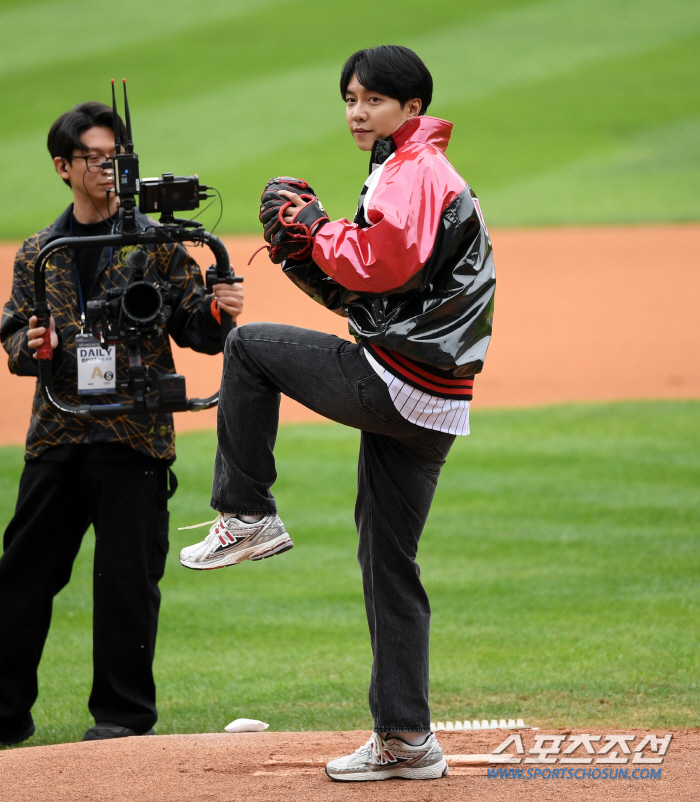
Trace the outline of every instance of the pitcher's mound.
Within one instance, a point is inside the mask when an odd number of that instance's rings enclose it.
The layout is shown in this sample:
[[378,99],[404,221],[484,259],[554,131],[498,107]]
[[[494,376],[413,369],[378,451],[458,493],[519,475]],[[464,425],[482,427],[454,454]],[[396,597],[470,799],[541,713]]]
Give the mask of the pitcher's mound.
[[[329,732],[179,735],[147,737],[13,749],[0,754],[0,799],[10,802],[95,802],[104,800],[111,802],[234,802],[315,802],[319,800],[398,800],[414,802],[446,800],[516,800],[520,802],[547,800],[595,800],[599,802],[630,800],[696,800],[700,779],[700,731],[675,732],[662,766],[626,764],[629,779],[620,779],[619,766],[571,765],[582,777],[562,780],[546,778],[520,780],[489,777],[485,766],[471,766],[465,756],[491,753],[510,733],[489,730],[481,732],[439,732],[439,737],[451,767],[448,778],[430,781],[387,781],[379,783],[337,783],[329,780],[322,769],[327,760],[350,753],[367,740],[367,732]],[[618,779],[586,778],[585,771],[607,768]],[[537,734],[546,733],[522,732],[526,758]],[[570,730],[553,730],[552,734],[570,734]],[[546,770],[554,767],[541,765],[527,768]],[[657,775],[659,779],[649,779],[650,767]],[[597,729],[596,733],[612,734],[613,730]],[[632,780],[633,768],[642,776]],[[647,732],[626,730],[639,736]],[[657,736],[668,734],[659,730]]]

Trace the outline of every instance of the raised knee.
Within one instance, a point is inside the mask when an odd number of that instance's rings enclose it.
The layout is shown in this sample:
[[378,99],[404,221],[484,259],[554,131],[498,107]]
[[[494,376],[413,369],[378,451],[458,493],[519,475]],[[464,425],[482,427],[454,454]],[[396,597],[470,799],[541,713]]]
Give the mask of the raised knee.
[[243,341],[249,340],[268,339],[273,336],[274,330],[279,325],[265,322],[251,322],[243,325],[234,330]]
[[248,323],[239,327],[232,329],[227,338],[225,350],[225,362],[232,361],[249,364],[251,359],[255,362],[259,344],[272,339],[272,324],[266,323]]

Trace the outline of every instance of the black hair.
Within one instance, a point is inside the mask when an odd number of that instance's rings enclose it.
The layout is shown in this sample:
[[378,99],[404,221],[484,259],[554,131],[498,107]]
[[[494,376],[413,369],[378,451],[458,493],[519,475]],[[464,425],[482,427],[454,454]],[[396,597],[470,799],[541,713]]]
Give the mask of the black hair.
[[[63,114],[52,125],[48,135],[47,146],[52,158],[60,157],[69,163],[72,162],[74,150],[87,150],[79,138],[83,133],[93,127],[107,127],[114,130],[114,124],[113,111],[111,107],[102,103],[92,101],[74,106],[73,110]],[[117,114],[117,122],[119,129],[119,137],[123,142],[126,138],[126,129],[121,117]],[[63,179],[66,184],[70,187],[70,180]]]
[[349,82],[355,73],[360,84],[367,89],[398,100],[402,107],[412,98],[420,98],[422,104],[420,114],[424,115],[432,99],[433,85],[432,76],[424,63],[415,52],[405,47],[396,45],[383,45],[374,48],[357,51],[347,60],[341,72],[340,85],[341,96],[345,99]]

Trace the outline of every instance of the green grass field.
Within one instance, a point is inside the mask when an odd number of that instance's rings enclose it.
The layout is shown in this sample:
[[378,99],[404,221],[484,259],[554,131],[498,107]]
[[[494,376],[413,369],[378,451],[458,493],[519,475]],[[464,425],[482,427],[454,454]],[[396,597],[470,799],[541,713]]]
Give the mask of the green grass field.
[[[471,437],[458,440],[447,463],[418,555],[433,607],[431,695],[434,720],[523,716],[528,722],[561,726],[643,726],[664,728],[698,726],[700,572],[700,402],[643,402],[601,405],[587,404],[474,413]],[[370,659],[352,517],[358,435],[354,431],[330,424],[284,426],[279,437],[277,499],[297,548],[277,559],[211,572],[190,572],[178,566],[178,550],[198,536],[175,528],[207,519],[214,437],[210,432],[181,435],[177,466],[181,487],[172,502],[171,555],[162,588],[164,597],[156,665],[162,733],[218,731],[236,717],[263,718],[276,730],[370,728],[366,696]],[[28,745],[77,740],[91,723],[86,707],[91,678],[91,539],[87,537],[68,587],[57,597],[53,623],[40,672],[40,698],[34,711],[39,730]],[[2,526],[10,516],[22,459],[21,448],[4,448],[0,453]]]
[[[272,175],[295,174],[307,178],[320,194],[332,218],[351,215],[367,168],[366,155],[357,151],[347,132],[337,81],[343,60],[356,49],[393,41],[415,48],[433,72],[437,86],[430,112],[456,123],[449,156],[480,196],[489,224],[504,225],[700,220],[700,6],[688,0],[496,0],[486,3],[461,0],[385,0],[380,14],[373,0],[333,3],[309,0],[204,0],[195,8],[185,0],[122,0],[117,4],[103,0],[1,0],[0,5],[0,72],[5,112],[0,120],[0,165],[4,187],[0,203],[0,238],[22,238],[54,219],[71,198],[53,171],[44,143],[51,121],[75,103],[90,99],[109,100],[109,78],[129,78],[136,141],[144,176],[165,172],[197,173],[224,193],[223,233],[258,231],[257,206],[262,184]],[[212,226],[217,216],[210,210],[203,219]]]

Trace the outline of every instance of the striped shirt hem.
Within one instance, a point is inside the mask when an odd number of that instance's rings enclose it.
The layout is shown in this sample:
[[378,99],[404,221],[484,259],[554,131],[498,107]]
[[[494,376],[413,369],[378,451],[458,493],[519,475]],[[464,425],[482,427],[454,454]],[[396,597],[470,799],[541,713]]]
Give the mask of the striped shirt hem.
[[459,436],[469,435],[469,417],[470,401],[463,398],[455,399],[435,396],[413,387],[388,371],[375,359],[371,351],[365,347],[364,354],[370,365],[385,382],[394,406],[403,418],[420,427]]

